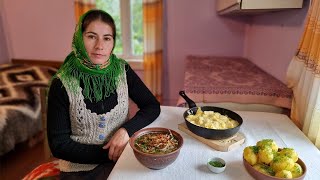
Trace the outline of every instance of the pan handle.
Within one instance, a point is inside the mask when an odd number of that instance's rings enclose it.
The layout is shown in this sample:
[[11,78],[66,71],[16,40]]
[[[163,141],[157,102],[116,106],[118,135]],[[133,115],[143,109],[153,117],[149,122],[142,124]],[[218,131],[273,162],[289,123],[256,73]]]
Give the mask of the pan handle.
[[197,107],[194,101],[189,98],[185,93],[185,91],[180,91],[179,93],[181,97],[183,97],[188,104],[189,108]]

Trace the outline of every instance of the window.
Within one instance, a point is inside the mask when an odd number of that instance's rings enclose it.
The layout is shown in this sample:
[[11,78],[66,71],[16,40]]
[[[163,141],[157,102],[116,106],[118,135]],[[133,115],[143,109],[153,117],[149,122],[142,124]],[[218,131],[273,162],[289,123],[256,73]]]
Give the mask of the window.
[[114,18],[116,25],[117,30],[116,45],[114,52],[116,55],[126,60],[138,60],[142,61],[143,51],[143,17],[142,4],[142,0],[96,0],[96,8],[104,10],[107,12]]

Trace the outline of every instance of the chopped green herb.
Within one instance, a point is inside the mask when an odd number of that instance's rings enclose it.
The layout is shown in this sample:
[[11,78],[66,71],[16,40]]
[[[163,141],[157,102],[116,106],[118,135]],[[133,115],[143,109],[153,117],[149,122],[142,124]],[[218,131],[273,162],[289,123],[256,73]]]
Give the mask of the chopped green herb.
[[226,166],[222,163],[218,161],[210,161],[209,164],[215,167],[223,167]]
[[256,154],[258,154],[259,150],[259,147],[257,146],[250,146],[251,149],[252,147],[252,151]]

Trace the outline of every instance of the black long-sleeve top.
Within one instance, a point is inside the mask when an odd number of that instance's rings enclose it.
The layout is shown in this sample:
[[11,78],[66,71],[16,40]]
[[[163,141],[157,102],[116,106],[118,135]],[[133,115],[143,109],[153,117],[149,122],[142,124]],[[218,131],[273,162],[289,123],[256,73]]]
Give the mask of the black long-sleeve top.
[[[49,145],[52,153],[55,157],[76,163],[91,164],[98,164],[111,161],[108,157],[108,150],[102,149],[103,145],[92,145],[84,144],[74,141],[70,138],[71,132],[71,126],[69,110],[69,106],[70,104],[67,92],[60,79],[57,78],[52,81],[49,92],[48,97],[47,131]],[[152,123],[160,114],[160,104],[134,71],[133,71],[129,65],[125,65],[129,96],[138,106],[139,110],[133,118],[122,125],[121,127],[125,128],[130,136],[138,130]],[[108,112],[118,104],[117,99],[117,94],[116,92],[105,99],[98,102],[91,102],[85,99],[86,108],[98,114],[102,114]]]

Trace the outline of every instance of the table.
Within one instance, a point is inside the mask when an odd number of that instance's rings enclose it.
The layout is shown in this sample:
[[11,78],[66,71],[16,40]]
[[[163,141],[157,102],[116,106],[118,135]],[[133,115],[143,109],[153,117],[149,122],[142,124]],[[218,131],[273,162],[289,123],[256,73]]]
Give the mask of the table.
[[[243,118],[244,122],[239,131],[245,134],[246,139],[245,143],[241,146],[228,152],[223,152],[217,151],[202,143],[178,129],[178,124],[184,122],[183,113],[187,108],[177,107],[161,106],[161,115],[151,124],[147,127],[163,127],[170,128],[181,134],[184,139],[184,144],[176,161],[164,169],[158,170],[152,170],[145,167],[138,162],[129,144],[126,147],[116,164],[108,179],[113,180],[119,179],[142,180],[185,179],[199,180],[204,179],[229,179],[246,180],[253,179],[248,173],[243,165],[242,158],[242,154],[243,150],[246,146],[253,145],[258,141],[262,139],[271,139],[275,140],[279,147],[290,147],[294,148],[305,163],[308,171],[305,179],[320,179],[320,152],[302,132],[295,125],[286,115],[263,112],[236,111]],[[213,174],[206,166],[207,159],[214,156],[223,158],[227,162],[226,170],[220,174]]]

